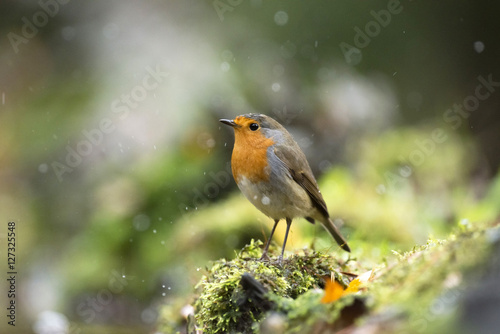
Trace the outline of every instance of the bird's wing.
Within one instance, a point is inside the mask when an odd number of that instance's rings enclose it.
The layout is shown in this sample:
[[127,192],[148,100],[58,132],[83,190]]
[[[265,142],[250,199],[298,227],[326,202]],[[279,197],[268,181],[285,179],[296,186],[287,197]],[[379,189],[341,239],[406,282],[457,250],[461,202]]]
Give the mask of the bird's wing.
[[282,162],[291,175],[292,179],[296,182],[307,192],[311,199],[314,206],[319,210],[321,214],[328,218],[329,214],[324,200],[319,190],[318,186],[305,156],[298,146],[296,145],[297,150],[294,150],[296,154],[291,153],[292,150],[286,149],[274,149],[275,154]]

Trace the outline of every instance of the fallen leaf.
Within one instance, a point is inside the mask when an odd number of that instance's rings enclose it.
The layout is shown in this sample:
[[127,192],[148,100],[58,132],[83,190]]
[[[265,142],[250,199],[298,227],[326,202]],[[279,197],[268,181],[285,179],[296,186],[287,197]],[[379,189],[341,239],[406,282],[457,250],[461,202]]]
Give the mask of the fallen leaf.
[[328,279],[325,284],[325,294],[321,300],[321,303],[325,303],[324,304],[333,302],[337,300],[343,295],[344,291],[344,290],[341,284],[334,280]]
[[344,290],[343,295],[351,293],[355,293],[358,292],[360,287],[363,283],[359,278],[355,278],[357,279],[352,280],[347,288]]
[[335,301],[345,295],[358,292],[360,290],[361,286],[373,280],[375,273],[375,269],[360,275],[356,278],[352,280],[346,289],[339,283],[333,278],[327,279],[325,285],[325,294],[321,300],[321,303],[330,303]]

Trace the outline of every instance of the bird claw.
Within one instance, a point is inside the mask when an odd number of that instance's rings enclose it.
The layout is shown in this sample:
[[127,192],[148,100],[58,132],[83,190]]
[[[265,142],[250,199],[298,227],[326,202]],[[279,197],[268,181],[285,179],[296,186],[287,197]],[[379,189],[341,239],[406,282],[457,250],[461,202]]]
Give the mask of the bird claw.
[[263,253],[259,260],[260,261],[265,261],[270,262],[271,260],[267,254],[267,252],[266,252],[264,253]]
[[268,252],[264,252],[260,258],[259,257],[258,261],[267,262],[271,263],[275,265],[283,266],[283,257],[282,253],[277,259],[271,259],[267,253]]

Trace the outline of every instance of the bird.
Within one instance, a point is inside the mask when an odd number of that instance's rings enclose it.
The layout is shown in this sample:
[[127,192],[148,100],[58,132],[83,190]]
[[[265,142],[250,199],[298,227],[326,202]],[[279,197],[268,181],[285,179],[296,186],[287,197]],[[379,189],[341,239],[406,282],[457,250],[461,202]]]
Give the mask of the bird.
[[287,225],[279,261],[282,264],[286,243],[293,218],[302,218],[314,224],[316,220],[328,231],[341,248],[347,252],[351,251],[345,239],[330,217],[327,207],[308,162],[304,153],[288,131],[276,120],[266,115],[258,113],[251,113],[238,116],[233,119],[219,119],[220,122],[233,128],[235,137],[231,160],[231,168],[234,179],[242,193],[256,208],[275,221],[260,260],[266,259],[270,243],[279,221],[285,219]]

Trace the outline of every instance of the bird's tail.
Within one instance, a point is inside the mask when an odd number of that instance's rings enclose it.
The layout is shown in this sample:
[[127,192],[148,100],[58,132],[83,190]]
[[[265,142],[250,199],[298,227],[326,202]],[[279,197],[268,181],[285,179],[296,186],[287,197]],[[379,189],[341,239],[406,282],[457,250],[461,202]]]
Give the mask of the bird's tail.
[[325,228],[332,236],[341,248],[346,251],[349,252],[351,251],[349,246],[348,246],[347,242],[341,234],[337,227],[336,226],[330,218],[329,218],[322,220],[322,224]]

